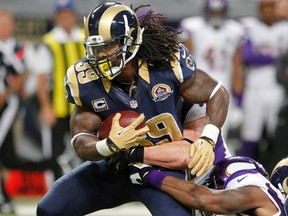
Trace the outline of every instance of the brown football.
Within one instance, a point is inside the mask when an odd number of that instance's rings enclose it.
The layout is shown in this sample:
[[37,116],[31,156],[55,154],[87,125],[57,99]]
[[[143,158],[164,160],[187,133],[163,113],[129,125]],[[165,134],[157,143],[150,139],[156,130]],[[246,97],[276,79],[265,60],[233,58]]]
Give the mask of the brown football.
[[[116,113],[120,113],[121,115],[119,122],[120,126],[125,127],[126,127],[132,123],[136,118],[140,116],[140,113],[137,112],[132,110],[123,110]],[[113,117],[117,114],[115,113],[114,113],[109,116],[102,122],[102,126],[98,132],[98,135],[99,139],[103,139],[108,137],[111,129],[112,121]],[[145,126],[145,121],[144,121],[135,129],[139,129]]]

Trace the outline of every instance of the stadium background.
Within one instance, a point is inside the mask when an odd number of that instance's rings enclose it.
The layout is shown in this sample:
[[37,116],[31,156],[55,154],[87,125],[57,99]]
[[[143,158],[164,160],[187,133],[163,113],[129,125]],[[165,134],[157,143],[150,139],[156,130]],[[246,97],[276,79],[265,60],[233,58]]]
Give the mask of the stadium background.
[[[16,32],[17,36],[22,38],[37,39],[44,33],[51,28],[53,20],[53,13],[55,0],[0,0],[0,7],[11,10],[15,14],[17,21],[17,25]],[[146,0],[136,1],[130,0],[121,1],[122,2],[128,5],[138,6],[141,4],[149,4],[167,17],[167,23],[175,27],[182,18],[193,15],[201,15],[202,7],[202,0],[157,0],[159,1]],[[229,0],[229,16],[236,19],[240,17],[251,15],[256,15],[256,0]],[[97,0],[76,0],[75,3],[80,17],[85,16],[89,10],[103,1]],[[82,20],[78,21],[82,23]]]
[[[16,19],[16,36],[22,40],[28,40],[33,43],[37,44],[40,40],[42,35],[51,29],[53,22],[53,16],[55,0],[0,0],[0,8],[12,11]],[[9,176],[7,187],[16,200],[16,210],[17,216],[31,216],[35,215],[35,209],[37,201],[47,190],[42,172],[23,172],[20,170],[11,170]],[[201,15],[202,11],[202,6],[203,0],[152,0],[143,0],[139,1],[127,0],[125,1],[119,1],[135,7],[148,4],[167,17],[166,24],[171,26],[176,27],[181,19],[188,16]],[[229,0],[229,16],[235,19],[246,16],[257,16],[256,9],[256,0]],[[121,207],[111,210],[105,210],[91,215],[99,215],[103,216],[108,215],[135,215],[139,216],[150,215],[147,209],[138,203],[121,206]],[[76,6],[80,18],[78,23],[82,25],[82,18],[94,7],[104,1],[94,0],[75,0]],[[37,157],[37,149],[26,142],[18,145],[18,152],[26,157]],[[21,133],[19,133],[18,142],[24,141],[21,137]],[[16,128],[17,131],[17,123]]]

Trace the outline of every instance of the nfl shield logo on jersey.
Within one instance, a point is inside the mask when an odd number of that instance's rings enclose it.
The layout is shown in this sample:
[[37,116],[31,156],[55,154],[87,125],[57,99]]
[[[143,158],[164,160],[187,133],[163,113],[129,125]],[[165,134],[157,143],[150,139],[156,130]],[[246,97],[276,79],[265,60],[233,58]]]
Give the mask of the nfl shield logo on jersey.
[[131,100],[130,103],[131,108],[137,108],[138,106],[138,104],[136,100]]

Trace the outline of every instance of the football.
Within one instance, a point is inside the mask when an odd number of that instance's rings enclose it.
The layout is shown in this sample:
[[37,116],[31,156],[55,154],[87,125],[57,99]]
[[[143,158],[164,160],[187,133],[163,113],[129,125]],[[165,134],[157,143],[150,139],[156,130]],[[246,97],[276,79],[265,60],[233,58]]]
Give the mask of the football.
[[[125,127],[131,124],[137,117],[141,115],[141,114],[135,111],[131,110],[123,110],[112,114],[105,119],[102,123],[102,126],[98,132],[98,136],[100,140],[101,139],[107,138],[111,129],[112,121],[113,117],[117,114],[115,113],[120,113],[121,115],[119,122],[120,126]],[[145,126],[145,121],[144,121],[135,129],[139,129]]]

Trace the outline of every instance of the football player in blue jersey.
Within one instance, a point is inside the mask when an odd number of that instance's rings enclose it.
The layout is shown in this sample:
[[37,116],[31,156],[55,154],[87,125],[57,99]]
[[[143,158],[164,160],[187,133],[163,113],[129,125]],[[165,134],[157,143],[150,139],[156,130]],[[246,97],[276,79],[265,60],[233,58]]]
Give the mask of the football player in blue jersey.
[[273,186],[268,179],[268,174],[261,164],[250,158],[234,156],[223,160],[217,164],[203,185],[198,185],[192,182],[182,180],[166,174],[148,165],[140,164],[131,166],[131,181],[135,184],[149,185],[167,193],[184,205],[193,209],[197,209],[201,211],[201,215],[213,215],[210,213],[225,215],[229,214],[245,215],[268,216],[272,215],[285,216],[284,203],[284,197],[278,188]]
[[[37,216],[58,215],[64,216],[85,215],[102,209],[111,208],[133,201],[140,201],[148,208],[153,215],[191,215],[191,209],[185,207],[166,194],[151,187],[147,187],[131,184],[129,177],[129,169],[115,173],[108,161],[121,151],[140,146],[152,146],[177,141],[189,144],[190,150],[189,162],[192,174],[198,177],[210,170],[215,159],[214,150],[227,114],[229,99],[228,93],[222,85],[204,72],[197,69],[193,58],[183,44],[178,43],[177,36],[179,32],[149,21],[153,18],[153,13],[148,13],[143,18],[140,25],[134,10],[120,3],[114,2],[105,2],[92,10],[84,20],[86,57],[78,61],[68,69],[65,79],[65,85],[68,101],[76,105],[71,116],[70,125],[72,137],[71,143],[79,157],[86,162],[62,177],[55,182],[47,193],[39,202],[37,208]],[[206,104],[206,123],[200,135],[191,146],[188,139],[183,139],[183,101],[192,104]],[[104,119],[121,110],[134,110],[142,114],[131,124],[126,127],[119,126],[120,113],[116,114],[112,121],[112,126],[107,138],[100,140],[97,134]],[[162,169],[162,172],[184,180],[185,175],[183,170]],[[145,118],[146,126],[140,129],[136,129]]]

